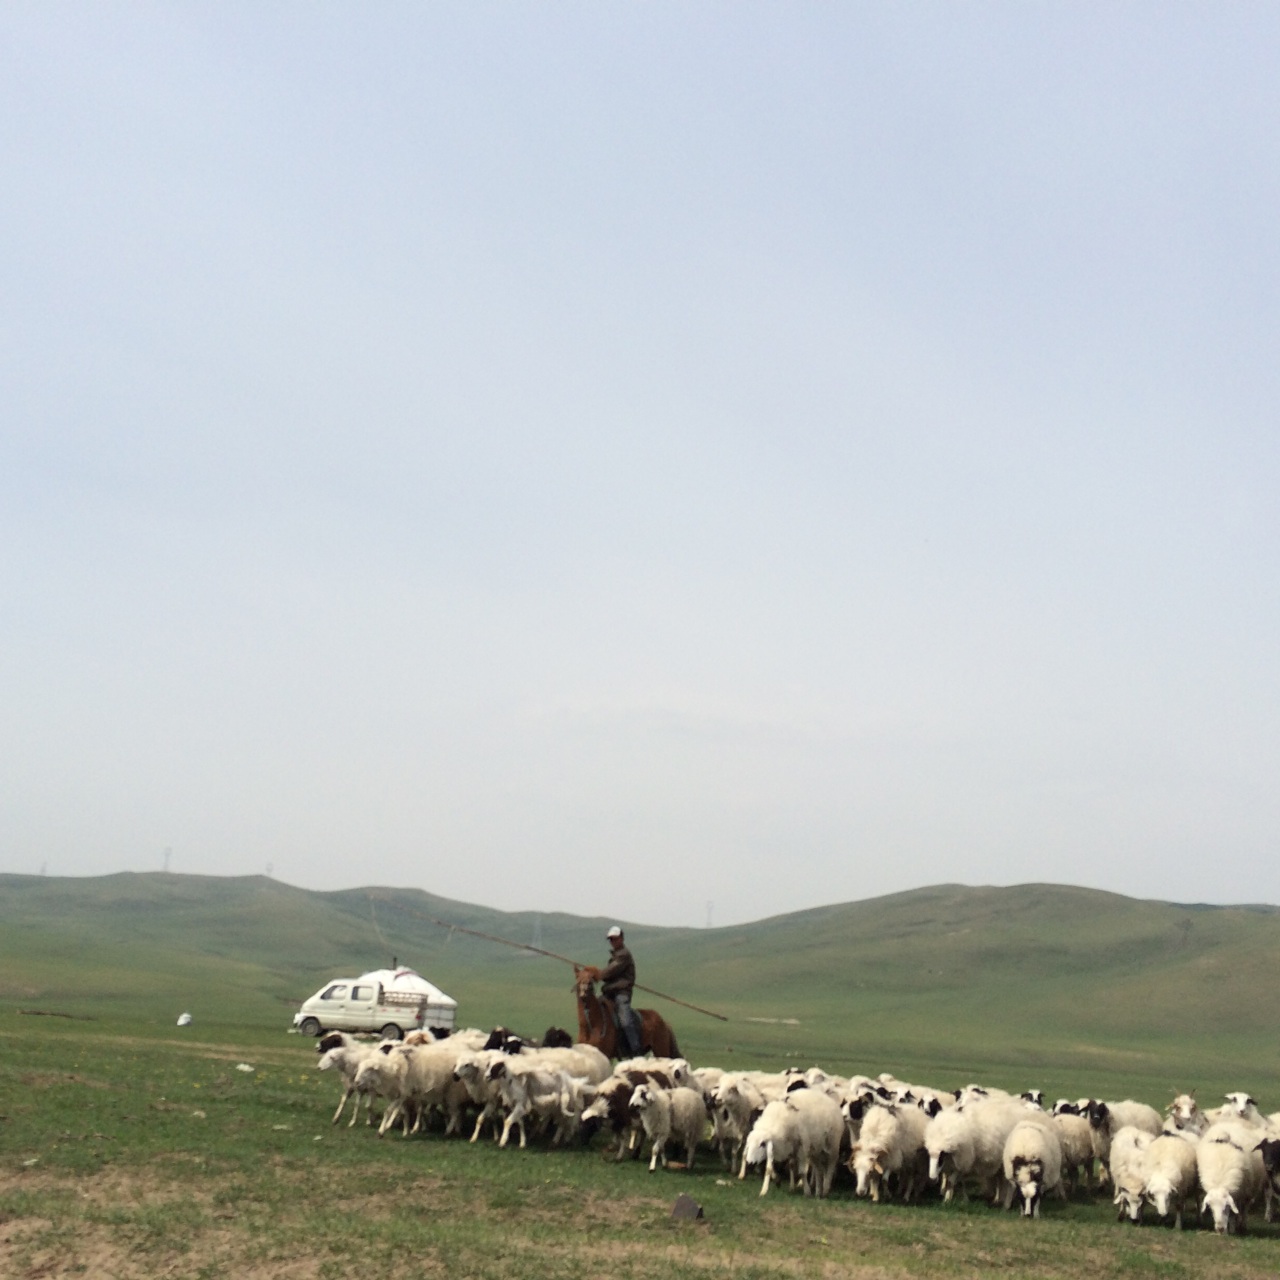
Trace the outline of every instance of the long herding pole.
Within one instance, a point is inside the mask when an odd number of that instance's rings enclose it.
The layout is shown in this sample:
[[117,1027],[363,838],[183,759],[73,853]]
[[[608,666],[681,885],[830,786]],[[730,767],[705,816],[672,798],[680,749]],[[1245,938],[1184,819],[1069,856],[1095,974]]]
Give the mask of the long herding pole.
[[[543,955],[570,964],[576,969],[587,967],[572,959],[539,947],[520,943],[436,919],[431,919],[431,923],[444,928],[517,949]],[[635,988],[702,1014],[728,1022],[728,1017],[702,1008],[667,994],[637,983]]]

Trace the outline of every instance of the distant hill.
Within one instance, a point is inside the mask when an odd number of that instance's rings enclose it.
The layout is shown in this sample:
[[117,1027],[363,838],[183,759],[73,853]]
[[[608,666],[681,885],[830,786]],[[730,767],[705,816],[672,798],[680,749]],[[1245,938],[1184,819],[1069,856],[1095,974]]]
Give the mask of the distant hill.
[[[1141,901],[1093,890],[1051,885],[984,888],[944,885],[714,929],[627,928],[645,984],[730,1016],[727,1024],[645,997],[671,1019],[689,1056],[722,1062],[824,1061],[835,1069],[920,1069],[950,1077],[1002,1067],[1022,1077],[1143,1081],[1158,1090],[1220,1079],[1279,1092],[1280,992],[1270,979],[1280,966],[1280,910],[1266,906],[1212,907]],[[606,921],[562,914],[504,913],[410,889],[366,888],[321,894],[262,878],[122,873],[97,879],[0,875],[0,1010],[32,1007],[171,1027],[176,1012],[192,1007],[203,1025],[283,1029],[295,1004],[337,973],[353,974],[397,960],[421,971],[459,1000],[462,1020],[479,1026],[504,1021],[536,1034],[548,1025],[575,1026],[567,966],[439,927],[436,919],[590,961],[604,959]]]

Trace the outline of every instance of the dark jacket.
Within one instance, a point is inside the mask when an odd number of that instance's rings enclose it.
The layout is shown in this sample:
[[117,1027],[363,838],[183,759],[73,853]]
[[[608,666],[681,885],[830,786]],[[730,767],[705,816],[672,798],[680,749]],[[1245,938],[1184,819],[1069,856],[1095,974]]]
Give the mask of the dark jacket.
[[614,951],[601,976],[603,994],[611,997],[621,992],[630,995],[636,979],[636,973],[634,960],[628,948],[623,944]]

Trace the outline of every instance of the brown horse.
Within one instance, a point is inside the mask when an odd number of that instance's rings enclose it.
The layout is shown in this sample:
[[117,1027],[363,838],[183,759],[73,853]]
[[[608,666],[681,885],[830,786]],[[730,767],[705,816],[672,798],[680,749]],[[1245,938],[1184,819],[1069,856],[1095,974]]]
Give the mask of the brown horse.
[[[596,995],[595,984],[601,980],[601,970],[593,966],[575,966],[575,989],[578,1006],[578,1042],[594,1045],[610,1058],[620,1058],[619,1045],[620,1038],[612,999]],[[641,1024],[642,1052],[649,1051],[658,1057],[679,1057],[680,1053],[671,1027],[656,1011],[649,1009],[633,1009]]]

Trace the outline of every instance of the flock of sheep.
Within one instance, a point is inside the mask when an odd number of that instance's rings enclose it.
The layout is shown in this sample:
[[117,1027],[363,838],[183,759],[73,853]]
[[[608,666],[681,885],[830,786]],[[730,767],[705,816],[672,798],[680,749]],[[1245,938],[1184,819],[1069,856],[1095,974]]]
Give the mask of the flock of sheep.
[[684,1059],[637,1058],[614,1066],[597,1050],[552,1030],[538,1046],[499,1028],[491,1033],[466,1029],[439,1041],[426,1032],[374,1045],[335,1031],[319,1039],[319,1068],[338,1071],[345,1087],[333,1123],[354,1098],[349,1123],[355,1125],[362,1101],[371,1126],[376,1101],[385,1102],[378,1133],[400,1126],[406,1136],[442,1121],[445,1133],[479,1139],[488,1128],[502,1147],[517,1133],[522,1148],[531,1135],[548,1135],[552,1145],[587,1142],[603,1129],[618,1161],[649,1146],[649,1170],[668,1163],[668,1148],[691,1167],[699,1147],[710,1142],[740,1179],[763,1165],[762,1196],[780,1176],[809,1196],[827,1197],[842,1166],[851,1173],[856,1196],[912,1202],[934,1193],[946,1200],[973,1195],[1038,1218],[1044,1197],[1109,1187],[1119,1217],[1141,1222],[1146,1212],[1181,1229],[1188,1204],[1224,1234],[1244,1231],[1247,1211],[1262,1203],[1269,1223],[1280,1192],[1280,1113],[1265,1117],[1246,1093],[1228,1094],[1224,1106],[1202,1112],[1192,1095],[1179,1095],[1164,1115],[1137,1101],[1060,1100],[1047,1111],[1038,1090],[1018,1095],[973,1084],[950,1093],[883,1075],[839,1077],[815,1068],[774,1073],[691,1067]]

